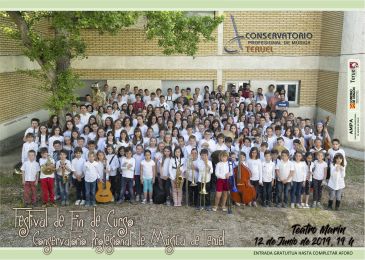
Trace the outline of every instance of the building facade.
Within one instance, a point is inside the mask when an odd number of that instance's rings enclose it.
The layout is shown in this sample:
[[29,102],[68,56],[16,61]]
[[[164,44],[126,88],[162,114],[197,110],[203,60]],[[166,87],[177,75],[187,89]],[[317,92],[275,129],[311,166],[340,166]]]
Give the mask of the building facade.
[[[222,84],[226,89],[232,84],[239,85],[245,82],[249,82],[254,90],[260,87],[266,91],[269,83],[286,90],[290,104],[290,111],[300,116],[322,119],[329,115],[331,117],[330,126],[336,125],[335,135],[345,135],[344,130],[336,130],[341,127],[338,103],[347,101],[341,91],[341,58],[355,51],[347,49],[345,54],[343,47],[344,37],[350,37],[351,19],[356,19],[358,32],[351,31],[360,41],[364,31],[364,12],[329,12],[277,11],[273,12],[259,11],[244,11],[240,12],[201,12],[205,15],[224,15],[224,21],[213,34],[216,40],[209,42],[200,42],[198,54],[194,57],[177,55],[165,56],[155,40],[146,40],[143,29],[143,20],[131,28],[126,29],[115,35],[101,34],[93,30],[82,31],[87,44],[87,59],[73,61],[72,66],[84,81],[97,80],[104,80],[111,86],[123,87],[126,83],[153,90],[161,87],[164,91],[169,87],[179,86],[201,87],[208,85],[212,89]],[[42,103],[47,97],[36,89],[37,81],[16,71],[19,69],[39,69],[38,65],[31,62],[22,54],[19,42],[8,39],[0,33],[0,86],[1,90],[0,103],[0,141],[4,146],[16,132],[20,132],[28,126],[30,118],[37,114],[43,120],[49,116],[42,108]],[[38,29],[47,34],[52,35],[52,31],[46,22],[41,22]],[[359,150],[364,150],[364,145],[357,143],[348,143],[344,144]],[[364,45],[360,44],[356,53],[364,53]],[[0,23],[8,23],[3,18]],[[364,137],[363,129],[360,137]]]

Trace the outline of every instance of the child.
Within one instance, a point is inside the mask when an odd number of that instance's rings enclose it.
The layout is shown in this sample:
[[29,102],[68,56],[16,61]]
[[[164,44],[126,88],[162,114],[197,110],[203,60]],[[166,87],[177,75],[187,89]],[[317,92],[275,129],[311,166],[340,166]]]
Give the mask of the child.
[[[294,173],[294,168],[293,164],[289,159],[289,154],[288,150],[283,150],[281,153],[281,161],[277,164],[275,169],[277,178],[276,187],[276,202],[276,206],[279,207],[281,206],[285,208],[287,207],[288,200],[288,196],[290,185],[291,180]],[[282,204],[282,193],[284,193],[284,201]]]
[[[31,121],[31,127],[27,128],[26,132],[25,130],[23,141],[26,142],[26,137],[28,133],[32,134],[35,139],[35,142],[37,142],[40,140],[38,139],[39,133],[38,135],[39,129],[39,124],[40,120],[37,118],[32,118]],[[27,157],[27,154],[26,155]]]
[[341,148],[340,147],[340,143],[339,139],[336,138],[332,140],[332,149],[331,147],[328,151],[329,160],[329,164],[330,164],[335,160],[333,160],[335,155],[338,153],[342,154],[342,155],[344,159],[344,163],[343,161],[345,168],[347,164],[346,160],[345,151]]
[[[198,173],[198,153],[196,148],[193,148],[190,153],[190,155],[186,161],[186,181],[187,179],[186,185],[188,185],[188,195],[189,205],[194,206],[198,209],[199,208],[198,201],[199,196],[198,193],[197,181]],[[194,179],[194,185],[192,185]]]
[[72,177],[73,185],[75,186],[76,190],[76,200],[75,205],[81,205],[79,206],[85,205],[85,189],[84,187],[85,183],[84,168],[86,160],[82,157],[83,152],[81,147],[76,147],[75,150],[75,157],[72,161],[72,166],[74,170]]
[[64,206],[68,206],[69,204],[68,196],[69,196],[69,174],[75,170],[72,167],[71,163],[68,159],[67,161],[67,156],[68,152],[65,150],[61,150],[60,153],[60,159],[56,164],[56,169],[57,173],[56,177],[56,181],[59,188],[61,199],[61,205]]
[[64,139],[64,138],[61,133],[61,128],[57,126],[53,128],[51,132],[50,137],[48,140],[49,146],[48,145],[49,153],[49,154],[53,154],[54,148],[53,143],[56,141],[60,141],[61,145],[63,143]]
[[119,176],[117,175],[117,171],[119,167],[119,161],[115,152],[113,145],[107,145],[106,150],[106,154],[107,164],[109,165],[110,169],[109,175],[109,179],[111,183],[111,191],[113,195],[113,201],[117,201],[119,196],[119,189],[120,185],[119,180]]
[[89,152],[88,155],[88,161],[84,164],[85,182],[85,197],[86,201],[85,203],[85,207],[96,206],[95,196],[96,190],[96,185],[97,181],[100,177],[97,166],[98,164],[95,160],[95,155],[93,152]]
[[185,170],[185,162],[183,157],[183,153],[180,147],[177,146],[174,150],[174,155],[169,164],[169,170],[172,189],[173,195],[174,206],[183,206],[181,205],[182,197],[182,188],[184,181],[184,179],[182,179],[178,187],[177,183],[177,171],[180,170],[181,177],[184,178]]
[[222,209],[223,211],[227,211],[226,204],[227,197],[227,193],[229,190],[228,178],[232,175],[228,162],[228,153],[223,151],[220,155],[220,161],[216,166],[215,175],[216,173],[217,178],[216,189],[215,204],[213,208],[212,209],[213,211],[217,211],[218,205],[222,197]]
[[284,139],[282,137],[278,137],[280,138],[277,138],[277,143],[274,147],[274,149],[278,151],[279,156],[281,156],[281,154],[283,151],[287,151],[287,149],[284,145]]
[[142,202],[144,205],[147,201],[147,194],[149,197],[149,203],[153,205],[152,196],[153,189],[152,185],[153,185],[155,181],[156,173],[155,163],[151,158],[151,151],[149,150],[145,150],[144,155],[145,159],[141,161],[140,171],[141,169],[140,175],[141,183],[143,183],[143,186],[144,198]]
[[264,207],[271,207],[272,195],[272,187],[274,183],[275,175],[275,164],[271,159],[271,152],[267,150],[264,152],[264,156],[265,160],[262,163],[262,175],[260,179],[260,183],[263,187],[263,201]]
[[48,164],[45,166],[51,168],[55,169],[55,163],[54,159],[49,156],[48,153],[48,149],[44,147],[45,148],[41,148],[41,157],[39,161],[41,171],[40,174],[40,180],[42,192],[42,199],[43,203],[42,207],[45,207],[49,205],[56,207],[56,205],[54,199],[54,170],[51,174],[47,173],[47,174],[43,172],[42,167],[43,165]]
[[28,154],[29,151],[34,150],[37,154],[38,150],[38,144],[34,141],[34,137],[32,133],[27,133],[25,137],[26,142],[23,144],[22,151],[21,159],[22,163],[23,163],[28,160],[29,157]]
[[255,187],[256,193],[256,199],[255,197],[252,202],[253,203],[249,203],[250,206],[252,204],[252,206],[257,207],[257,205],[256,201],[259,197],[260,191],[259,183],[262,178],[262,164],[259,155],[259,151],[257,147],[253,147],[250,151],[249,156],[250,159],[247,161],[247,165],[250,170],[251,174],[250,179],[251,184]]
[[[211,176],[213,172],[213,169],[212,162],[208,160],[208,150],[206,149],[202,149],[200,153],[200,158],[201,158],[198,162],[197,166],[199,174],[198,175],[197,181],[199,192],[200,199],[199,200],[199,206],[201,210],[204,209],[208,211],[211,209],[210,196],[210,192],[211,188],[210,186]],[[203,188],[204,186],[205,188],[206,194],[202,194]]]
[[166,146],[163,151],[163,157],[161,158],[160,167],[160,178],[162,182],[162,186],[164,191],[165,191],[166,197],[166,205],[169,206],[171,205],[170,192],[171,186],[171,182],[169,179],[169,166],[171,158],[171,152],[172,154],[171,148],[170,146]]
[[327,173],[327,164],[324,160],[324,153],[320,151],[316,153],[317,160],[315,161],[314,161],[313,182],[313,201],[312,208],[321,208],[322,187],[322,182],[325,182]]
[[110,166],[108,163],[105,153],[102,151],[98,151],[96,157],[97,164],[97,168],[99,173],[99,182],[103,183],[104,182],[109,181]]
[[302,203],[303,208],[309,208],[309,198],[311,185],[312,181],[313,169],[314,169],[313,158],[312,153],[308,152],[305,154],[305,158],[307,167],[307,177],[306,179],[304,192],[305,194],[305,201],[304,206]]
[[36,187],[38,183],[38,172],[40,171],[40,167],[38,162],[36,162],[36,151],[32,150],[28,150],[28,159],[23,163],[21,168],[22,174],[22,183],[24,187],[24,207],[28,207],[31,203],[33,207],[36,206]]
[[[262,142],[260,146],[260,158],[263,163],[266,160],[265,155],[265,153],[268,149],[268,143],[266,142]],[[271,155],[270,156],[271,158]]]
[[135,160],[135,170],[134,177],[136,196],[136,200],[138,203],[141,199],[142,201],[142,192],[141,173],[141,163],[144,158],[143,151],[143,146],[140,144],[139,143],[136,147],[136,152],[133,156],[133,157]]
[[127,186],[128,184],[128,190],[130,197],[130,202],[134,204],[134,194],[133,187],[134,177],[134,173],[136,165],[136,161],[135,160],[132,156],[132,151],[129,147],[125,149],[126,157],[121,157],[120,162],[121,173],[122,175],[121,182],[121,186],[120,197],[118,201],[119,204],[122,204],[125,200],[125,194]]
[[336,199],[335,210],[338,210],[340,206],[342,192],[345,187],[345,184],[344,179],[346,174],[345,171],[345,166],[344,162],[345,160],[344,156],[340,153],[338,153],[334,155],[333,161],[331,165],[331,174],[328,182],[329,194],[328,209],[332,210],[333,200]]
[[295,207],[296,204],[297,208],[303,208],[301,202],[301,196],[302,190],[305,186],[305,182],[307,178],[307,174],[308,168],[306,164],[303,160],[303,154],[299,152],[295,152],[294,157],[295,161],[293,162],[294,168],[294,172],[292,181],[291,196],[291,208]]

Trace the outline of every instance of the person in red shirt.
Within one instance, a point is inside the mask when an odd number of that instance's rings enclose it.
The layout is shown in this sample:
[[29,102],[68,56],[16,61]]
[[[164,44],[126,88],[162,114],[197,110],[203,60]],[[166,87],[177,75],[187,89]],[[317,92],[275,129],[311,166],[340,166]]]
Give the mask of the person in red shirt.
[[243,88],[242,96],[245,98],[249,98],[249,95],[251,91],[250,90],[250,85],[248,84],[247,83],[246,87]]
[[136,113],[141,112],[144,108],[145,106],[142,100],[141,101],[141,96],[140,94],[136,94],[136,100],[133,104],[133,112]]

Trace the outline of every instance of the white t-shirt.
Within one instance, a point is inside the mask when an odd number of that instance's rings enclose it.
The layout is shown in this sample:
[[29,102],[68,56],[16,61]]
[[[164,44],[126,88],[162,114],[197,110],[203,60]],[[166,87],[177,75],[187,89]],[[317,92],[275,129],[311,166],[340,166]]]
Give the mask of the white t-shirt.
[[21,159],[22,163],[23,163],[28,160],[28,153],[30,150],[34,150],[37,154],[38,150],[38,144],[35,142],[29,142],[31,143],[25,142],[23,145],[22,150],[22,154]]
[[263,161],[262,164],[262,179],[261,177],[260,182],[273,182],[271,181],[275,179],[275,163],[270,160],[269,162]]
[[[64,163],[65,163],[67,169],[64,170],[64,174],[67,175],[68,175],[72,172],[75,171],[72,166],[71,162],[70,161],[66,159]],[[62,160],[58,161],[57,160],[56,166],[56,170],[58,175],[61,176],[62,176],[61,161]]]
[[[128,178],[134,178],[134,172],[136,164],[135,159],[133,157],[129,159],[125,157],[121,157],[120,162],[120,164],[122,172],[122,176]],[[131,166],[129,169],[127,166],[129,163]]]
[[[171,158],[165,158],[165,161],[164,159],[163,164],[161,168],[162,172],[160,172],[160,176],[165,177],[169,177],[170,173],[169,175],[169,167]],[[162,157],[161,159],[161,164],[162,162]]]
[[84,166],[86,161],[85,160],[83,157],[80,157],[80,159],[76,158],[73,159],[71,164],[74,170],[74,174],[72,175],[73,179],[76,179],[76,175],[77,176],[83,177],[84,175]]
[[[275,169],[278,170],[279,170],[279,181],[284,180],[286,180],[289,176],[291,171],[294,171],[294,167],[293,162],[288,160],[289,161],[285,162],[282,160],[279,162],[278,162]],[[289,182],[292,180],[288,180]]]
[[209,170],[206,169],[206,165],[204,161],[200,159],[197,164],[199,173],[198,176],[198,182],[203,183],[204,181],[207,183],[211,181],[211,174],[213,173],[213,169],[212,162],[208,160],[207,163]]
[[330,168],[331,172],[330,179],[329,177],[328,185],[331,189],[336,190],[342,189],[345,188],[345,184],[344,179],[346,174],[345,173],[345,167],[344,167],[341,169],[337,169],[335,165],[331,164]]
[[324,161],[323,160],[320,164],[317,159],[315,162],[314,160],[314,167],[313,178],[317,180],[323,180],[325,175],[325,170],[327,167],[327,163]]
[[229,173],[229,175],[232,175],[232,171],[229,166],[229,162],[219,162],[216,166],[216,168],[215,173],[218,179],[226,179],[226,174]]
[[295,182],[305,182],[306,180],[307,175],[308,171],[308,167],[306,163],[303,161],[298,162],[294,161],[293,163],[294,167],[294,172],[293,179],[291,179]]
[[143,168],[143,178],[146,179],[152,179],[153,177],[153,170],[156,164],[155,163],[152,159],[148,160],[150,161],[142,160],[141,164],[141,168]]
[[39,163],[34,160],[34,161],[31,162],[29,161],[24,162],[21,167],[21,171],[24,171],[24,180],[27,181],[35,181],[38,173],[40,170],[40,168]]
[[261,180],[262,178],[262,164],[261,160],[257,159],[257,160],[248,159],[247,161],[247,165],[251,172],[251,175],[250,180],[255,181]]
[[98,162],[94,161],[92,162],[88,161],[84,164],[85,182],[94,182],[98,179],[100,178],[100,173],[99,173],[97,165],[98,165]]

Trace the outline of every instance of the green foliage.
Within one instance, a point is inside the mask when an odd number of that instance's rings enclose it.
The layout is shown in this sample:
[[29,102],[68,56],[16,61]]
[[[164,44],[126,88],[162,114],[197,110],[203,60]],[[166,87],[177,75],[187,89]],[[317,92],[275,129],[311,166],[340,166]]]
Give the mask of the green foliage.
[[[78,77],[72,70],[70,66],[72,58],[85,58],[86,45],[81,33],[83,29],[94,29],[102,33],[117,33],[122,29],[135,24],[141,15],[145,18],[145,30],[147,39],[158,38],[158,43],[167,56],[175,53],[191,55],[195,55],[198,49],[198,45],[201,40],[213,40],[212,34],[216,27],[223,21],[223,17],[195,16],[189,16],[183,12],[168,11],[160,12],[101,12],[71,11],[67,12],[0,12],[0,16],[12,18],[14,24],[6,24],[0,25],[2,32],[9,37],[21,40],[24,46],[24,54],[32,61],[38,62],[42,70],[28,74],[42,80],[41,90],[52,94],[45,105],[54,113],[58,113],[67,105],[75,100],[74,90],[82,85]],[[47,20],[54,34],[50,35],[37,29],[37,24]]]

